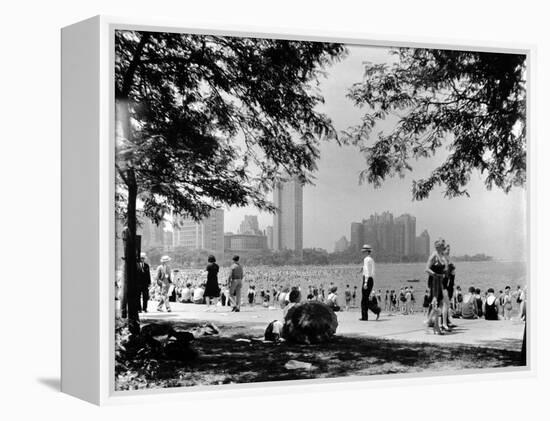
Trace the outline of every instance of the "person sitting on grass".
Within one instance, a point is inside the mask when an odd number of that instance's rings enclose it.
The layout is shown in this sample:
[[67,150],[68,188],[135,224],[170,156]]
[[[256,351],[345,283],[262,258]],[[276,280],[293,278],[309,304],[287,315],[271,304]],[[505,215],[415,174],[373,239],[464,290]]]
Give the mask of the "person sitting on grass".
[[476,310],[478,317],[482,317],[483,315],[483,297],[481,296],[481,292],[480,288],[476,288],[475,291],[476,306]]
[[466,319],[478,319],[477,312],[476,297],[475,293],[475,289],[472,285],[468,290],[468,292],[463,296],[463,300],[461,308],[461,318]]
[[192,299],[191,288],[192,284],[191,283],[187,283],[183,289],[181,291],[181,302],[184,303],[191,303]]
[[337,286],[332,286],[327,297],[326,303],[332,310],[336,312],[340,311],[340,307],[338,304]]
[[201,284],[194,289],[193,294],[193,303],[198,304],[204,304],[204,294],[205,288],[204,290],[204,285]]
[[282,335],[282,330],[284,325],[284,321],[287,314],[289,310],[301,301],[301,294],[299,288],[292,288],[288,295],[289,302],[283,310],[283,315],[282,320],[274,320],[268,324],[264,334],[264,338],[266,341],[277,342],[283,340]]

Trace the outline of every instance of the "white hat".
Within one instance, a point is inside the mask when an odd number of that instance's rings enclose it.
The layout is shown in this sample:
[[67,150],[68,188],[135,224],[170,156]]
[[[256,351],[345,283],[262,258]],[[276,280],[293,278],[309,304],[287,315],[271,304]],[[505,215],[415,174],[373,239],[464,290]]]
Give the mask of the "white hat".
[[145,252],[141,252],[140,255],[141,258],[146,258],[147,256]]
[[168,256],[165,255],[161,257],[160,262],[162,263],[170,261],[172,259]]
[[372,247],[370,245],[366,244],[365,243],[362,247],[361,251],[371,251],[372,249]]

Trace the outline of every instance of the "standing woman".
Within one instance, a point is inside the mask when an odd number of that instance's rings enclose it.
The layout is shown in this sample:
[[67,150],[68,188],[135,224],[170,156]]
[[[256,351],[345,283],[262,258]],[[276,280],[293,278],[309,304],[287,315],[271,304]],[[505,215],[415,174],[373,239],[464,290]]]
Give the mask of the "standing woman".
[[207,311],[212,303],[216,306],[218,298],[220,295],[220,288],[218,282],[218,277],[219,267],[214,256],[210,255],[208,258],[208,263],[206,269],[207,276],[207,280],[204,295],[206,301],[207,307]]
[[[445,250],[445,242],[442,238],[434,242],[435,250],[430,256],[427,262],[426,271],[429,275],[428,282],[428,287],[430,291],[431,310],[428,317],[428,322],[433,322],[434,333],[438,334],[442,334],[439,324],[439,316],[441,309],[445,313],[446,307],[443,308],[443,286],[447,270],[447,261],[444,254]],[[447,323],[446,317],[444,317],[442,327],[445,330],[449,330]]]

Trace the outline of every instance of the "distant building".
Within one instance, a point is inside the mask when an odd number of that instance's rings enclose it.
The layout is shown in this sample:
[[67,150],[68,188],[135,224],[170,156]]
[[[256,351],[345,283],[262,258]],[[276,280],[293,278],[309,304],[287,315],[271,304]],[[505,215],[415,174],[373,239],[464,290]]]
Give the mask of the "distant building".
[[392,213],[386,211],[381,214],[376,213],[361,222],[352,222],[351,225],[350,247],[355,250],[359,250],[363,244],[369,244],[380,254],[395,257],[410,257],[416,255],[416,219],[413,215],[405,214],[395,218]]
[[426,229],[419,235],[421,236],[416,237],[415,246],[415,253],[419,256],[423,256],[428,257],[430,253],[430,237]]
[[394,246],[398,255],[407,256],[411,256],[415,254],[416,228],[416,218],[408,214],[404,214],[395,219],[395,231],[397,235],[394,237],[399,241]]
[[173,232],[171,231],[167,231],[164,233],[163,242],[164,248],[165,250],[172,249],[173,245]]
[[145,250],[153,248],[164,248],[164,233],[165,235],[164,227],[165,225],[163,220],[157,225],[152,221],[148,218],[144,218],[141,227],[141,249]]
[[283,250],[285,249],[297,251],[301,253],[303,248],[303,187],[299,179],[295,179],[278,185],[274,188],[273,197],[274,204],[278,209],[274,215],[273,232],[273,250]]
[[263,235],[245,234],[226,234],[224,237],[224,241],[226,250],[234,252],[239,251],[259,251],[267,249],[267,237]]
[[344,236],[342,236],[339,240],[335,242],[335,246],[334,248],[335,252],[339,253],[343,252],[347,250],[349,246],[349,243],[346,237]]
[[267,238],[267,245],[268,249],[272,250],[273,248],[273,226],[267,226],[265,232],[265,234]]
[[260,233],[258,221],[258,217],[255,215],[245,215],[244,218],[239,227],[238,234],[246,234],[259,235]]
[[361,249],[361,247],[364,243],[363,237],[363,225],[364,224],[355,222],[351,224],[350,241],[350,247],[357,251]]
[[204,249],[214,254],[219,261],[223,260],[224,246],[224,213],[223,209],[214,209],[209,216],[198,223],[191,219],[178,217],[174,222],[174,228],[172,234],[172,247],[182,247],[190,249]]

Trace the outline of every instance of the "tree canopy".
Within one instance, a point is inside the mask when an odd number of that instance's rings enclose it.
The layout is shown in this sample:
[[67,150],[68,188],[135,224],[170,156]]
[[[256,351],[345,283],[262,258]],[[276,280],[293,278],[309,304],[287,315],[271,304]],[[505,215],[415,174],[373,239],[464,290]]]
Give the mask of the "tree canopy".
[[[120,185],[124,191],[130,180],[126,171],[133,170],[145,215],[158,222],[167,208],[199,220],[220,204],[243,206],[251,204],[261,209],[274,210],[264,194],[272,188],[274,180],[284,174],[299,176],[305,183],[309,178],[319,155],[318,142],[322,137],[336,137],[330,119],[314,109],[324,100],[315,86],[324,67],[345,54],[345,49],[341,44],[167,33],[116,31],[116,103],[128,106],[126,117],[123,111],[118,113],[118,121],[127,120],[118,143],[116,159]],[[123,194],[119,199],[126,200]]]
[[[412,192],[414,200],[426,199],[435,186],[442,186],[446,197],[468,195],[467,186],[473,171],[480,171],[488,190],[495,186],[508,193],[512,187],[524,185],[526,178],[526,55],[431,49],[400,48],[393,50],[395,61],[389,64],[365,64],[364,81],[354,84],[349,93],[355,105],[367,109],[360,123],[346,131],[346,141],[358,146],[365,155],[367,167],[361,174],[361,181],[367,181],[379,187],[387,177],[398,176],[403,177],[407,171],[411,171],[411,160],[433,156],[440,147],[447,147],[449,152],[444,162],[435,168],[427,178],[413,181]],[[389,117],[398,119],[392,130],[375,132],[377,123]]]
[[208,216],[212,210],[223,205],[236,206],[254,205],[260,209],[273,211],[274,207],[265,197],[275,183],[288,176],[297,177],[304,183],[310,181],[319,153],[318,144],[322,138],[337,138],[329,118],[315,109],[323,100],[318,87],[318,79],[325,67],[343,56],[347,52],[342,44],[170,33],[122,30],[115,33],[116,166],[117,182],[116,197],[118,218],[126,220],[125,255],[129,325],[132,333],[139,333],[139,298],[136,280],[136,229],[139,198],[143,215],[159,223],[168,211],[198,220]]

